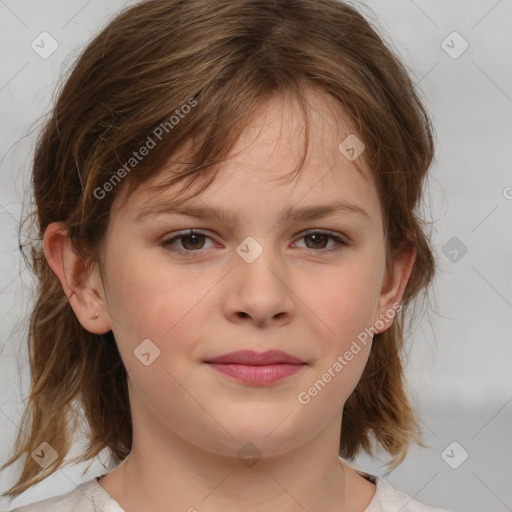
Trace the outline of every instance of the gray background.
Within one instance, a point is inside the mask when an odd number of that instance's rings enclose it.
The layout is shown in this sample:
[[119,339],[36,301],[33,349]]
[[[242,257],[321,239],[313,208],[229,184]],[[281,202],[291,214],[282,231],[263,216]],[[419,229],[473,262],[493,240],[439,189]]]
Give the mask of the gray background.
[[[359,457],[353,465],[384,477],[395,487],[425,503],[458,511],[483,512],[512,510],[512,349],[511,336],[512,290],[512,174],[511,170],[512,116],[512,0],[449,1],[445,0],[374,0],[359,3],[362,11],[403,58],[419,89],[436,126],[437,151],[427,191],[427,219],[433,222],[431,234],[439,262],[433,307],[410,336],[408,376],[428,448],[412,448],[404,463],[392,473],[384,476],[384,458]],[[28,1],[0,0],[0,103],[1,107],[0,144],[1,169],[0,176],[0,290],[1,348],[0,371],[0,462],[6,462],[16,434],[29,382],[25,336],[33,282],[18,253],[18,225],[27,188],[34,138],[31,125],[46,111],[59,75],[70,65],[82,47],[125,3],[118,0],[60,0]],[[62,469],[12,502],[9,508],[67,492],[77,484],[103,472],[108,461],[103,455],[83,474],[86,464]],[[55,52],[44,60],[30,46],[43,30],[50,33],[59,44]],[[19,464],[0,473],[0,493],[14,484]],[[0,498],[0,509],[7,509],[7,498]],[[470,47],[459,56],[465,40]],[[466,451],[469,457],[459,466]]]

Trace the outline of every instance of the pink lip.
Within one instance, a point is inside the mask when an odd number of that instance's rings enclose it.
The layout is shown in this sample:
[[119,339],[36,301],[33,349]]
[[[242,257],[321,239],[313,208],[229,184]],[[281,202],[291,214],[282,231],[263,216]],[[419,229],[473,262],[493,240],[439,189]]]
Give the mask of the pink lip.
[[303,364],[305,362],[285,352],[278,350],[271,350],[261,353],[250,350],[243,350],[228,353],[217,357],[206,360],[207,363],[220,363],[224,364],[229,363],[247,365],[271,365],[280,363],[297,364]]
[[262,385],[272,383],[298,372],[304,365],[283,363],[285,364],[259,365],[252,365],[232,364],[208,363],[210,367],[222,373],[235,378],[241,381],[255,385]]
[[230,353],[205,361],[212,368],[224,374],[246,383],[257,385],[269,384],[275,382],[298,372],[307,363],[282,351],[273,350],[262,353],[258,353],[254,351],[245,350]]

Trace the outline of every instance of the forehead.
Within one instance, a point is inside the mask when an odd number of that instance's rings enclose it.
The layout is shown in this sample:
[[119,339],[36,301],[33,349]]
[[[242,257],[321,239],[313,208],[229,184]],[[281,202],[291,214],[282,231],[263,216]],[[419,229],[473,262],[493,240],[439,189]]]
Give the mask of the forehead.
[[[266,202],[300,202],[302,207],[312,201],[349,199],[372,203],[378,200],[371,176],[364,159],[364,152],[355,160],[348,159],[345,142],[355,136],[351,121],[333,97],[312,88],[307,95],[309,120],[308,141],[306,158],[295,180],[288,179],[293,171],[297,169],[305,149],[306,124],[299,104],[293,96],[275,95],[263,102],[248,122],[227,159],[212,167],[218,172],[212,184],[201,194],[192,194],[190,201],[195,205],[207,203],[242,208],[250,204],[254,208],[259,199],[265,198]],[[185,145],[171,158],[166,166],[139,186],[131,195],[120,200],[130,211],[137,211],[156,201],[178,199],[184,192],[182,188],[174,186],[158,191],[153,188],[167,181],[172,174],[176,163],[185,161],[191,150],[191,143]],[[205,176],[210,174],[207,169],[203,169]]]

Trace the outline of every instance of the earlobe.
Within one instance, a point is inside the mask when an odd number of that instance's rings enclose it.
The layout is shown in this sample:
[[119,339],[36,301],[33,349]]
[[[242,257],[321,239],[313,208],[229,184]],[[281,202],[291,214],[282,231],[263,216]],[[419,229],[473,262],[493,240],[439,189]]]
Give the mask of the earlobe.
[[97,284],[99,280],[97,266],[85,263],[75,251],[68,235],[68,230],[62,222],[54,222],[49,225],[44,234],[43,247],[46,259],[52,270],[59,280],[74,312],[82,326],[87,330],[95,334],[102,334],[111,330],[110,320],[103,291],[98,289]]
[[416,248],[413,246],[402,251],[393,261],[392,276],[387,274],[380,293],[377,315],[375,322],[379,327],[384,323],[384,327],[378,329],[379,334],[390,328],[394,321],[394,317],[399,309],[401,309],[403,295],[413,269],[416,256]]

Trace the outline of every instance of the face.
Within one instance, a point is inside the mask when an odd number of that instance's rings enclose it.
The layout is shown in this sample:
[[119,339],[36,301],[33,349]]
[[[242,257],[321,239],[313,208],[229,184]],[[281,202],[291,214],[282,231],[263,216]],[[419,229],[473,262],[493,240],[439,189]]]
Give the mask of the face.
[[[250,440],[265,456],[280,455],[332,425],[341,425],[343,406],[362,375],[371,347],[371,337],[360,336],[395,303],[397,287],[386,285],[383,223],[377,190],[368,172],[363,176],[337,147],[351,132],[347,125],[335,125],[330,99],[311,92],[312,121],[307,162],[296,181],[277,181],[296,167],[302,149],[303,120],[295,103],[277,96],[262,105],[208,189],[187,202],[185,206],[205,209],[205,217],[173,213],[148,214],[165,202],[171,211],[173,189],[157,196],[147,188],[165,180],[172,168],[164,169],[128,196],[122,191],[113,205],[104,253],[105,275],[103,304],[129,376],[130,398],[133,417],[164,435],[176,436],[210,452],[231,456]],[[302,364],[276,364],[255,370],[254,366],[212,364],[211,359],[241,350],[264,352],[278,349],[297,359]],[[352,205],[315,216],[281,215],[286,212],[327,206],[335,202]]]

